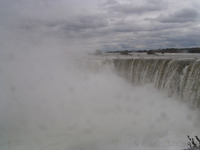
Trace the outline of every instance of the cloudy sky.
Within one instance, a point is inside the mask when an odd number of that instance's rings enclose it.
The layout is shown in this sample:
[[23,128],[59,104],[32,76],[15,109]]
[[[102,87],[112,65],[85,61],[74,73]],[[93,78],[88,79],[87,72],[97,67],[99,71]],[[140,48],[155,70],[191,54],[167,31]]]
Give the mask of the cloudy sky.
[[[28,38],[36,42],[50,37],[54,39],[60,40],[64,43],[71,45],[74,45],[74,49],[78,49],[82,51],[105,50],[139,49],[165,48],[172,47],[193,47],[200,46],[200,0],[103,0],[33,0],[0,0],[0,44],[5,44],[2,41],[16,40],[18,42],[26,42]],[[23,40],[18,41],[19,38]]]

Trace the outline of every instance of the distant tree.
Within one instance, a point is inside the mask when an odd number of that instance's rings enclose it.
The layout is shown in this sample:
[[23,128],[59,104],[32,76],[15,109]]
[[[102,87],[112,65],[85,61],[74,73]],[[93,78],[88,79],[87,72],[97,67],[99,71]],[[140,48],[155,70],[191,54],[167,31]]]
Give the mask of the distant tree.
[[123,50],[125,51],[121,51],[120,54],[123,55],[128,55],[129,54],[128,50]]
[[150,50],[146,53],[149,55],[150,54],[154,54],[156,53],[152,50]]

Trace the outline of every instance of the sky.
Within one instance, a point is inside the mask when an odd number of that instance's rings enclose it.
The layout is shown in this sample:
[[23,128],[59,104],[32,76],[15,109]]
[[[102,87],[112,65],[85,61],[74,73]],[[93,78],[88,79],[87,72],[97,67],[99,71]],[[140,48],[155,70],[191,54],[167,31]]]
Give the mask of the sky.
[[200,47],[200,0],[103,0],[51,0],[0,0],[0,45],[9,45],[10,42],[13,45],[17,45],[21,43],[27,43],[31,42],[34,46],[39,42],[45,41],[51,43],[57,41],[61,41],[67,47],[73,51],[83,52],[88,51],[103,50],[103,51],[131,49],[137,50],[142,49],[152,49],[178,47],[178,48],[187,47]]

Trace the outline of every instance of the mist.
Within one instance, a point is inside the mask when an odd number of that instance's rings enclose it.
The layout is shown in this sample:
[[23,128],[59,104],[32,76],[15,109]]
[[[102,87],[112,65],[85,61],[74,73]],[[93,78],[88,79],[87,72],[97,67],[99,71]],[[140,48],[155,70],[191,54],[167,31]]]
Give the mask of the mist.
[[[112,66],[101,66],[101,69],[95,69],[86,63],[89,57],[79,55],[67,50],[68,47],[57,39],[49,38],[45,40],[40,41],[35,44],[27,39],[25,43],[19,43],[15,40],[9,42],[9,45],[1,48],[0,70],[1,76],[1,88],[0,93],[1,97],[0,106],[0,129],[1,149],[17,149],[21,150],[30,149],[41,149],[45,150],[56,149],[67,149],[71,150],[84,149],[103,149],[107,150],[142,149],[164,149],[183,148],[187,147],[186,142],[186,135],[199,135],[199,112],[192,110],[185,105],[174,99],[165,97],[161,91],[154,89],[152,85],[148,85],[141,87],[134,86],[123,79],[117,76]],[[93,57],[89,63],[95,62]]]
[[[57,149],[64,150],[98,150],[102,149],[107,150],[156,149],[176,149],[187,148],[187,135],[195,136],[200,134],[199,110],[192,110],[186,105],[173,98],[168,98],[160,91],[155,89],[152,85],[138,86],[134,86],[123,79],[117,76],[112,66],[102,66],[98,69],[90,68],[91,64],[95,58],[86,57],[86,55],[92,47],[87,45],[84,40],[77,39],[76,36],[71,36],[60,33],[55,27],[43,25],[47,22],[53,23],[61,20],[67,12],[63,8],[60,15],[55,13],[61,5],[56,5],[50,9],[42,9],[44,4],[40,8],[36,7],[39,12],[35,11],[33,6],[28,6],[24,1],[20,1],[19,5],[9,5],[5,2],[5,9],[11,7],[12,11],[4,10],[6,12],[0,27],[0,135],[0,149],[31,150],[53,150]],[[85,63],[89,58],[90,64]],[[50,18],[48,13],[52,14]]]

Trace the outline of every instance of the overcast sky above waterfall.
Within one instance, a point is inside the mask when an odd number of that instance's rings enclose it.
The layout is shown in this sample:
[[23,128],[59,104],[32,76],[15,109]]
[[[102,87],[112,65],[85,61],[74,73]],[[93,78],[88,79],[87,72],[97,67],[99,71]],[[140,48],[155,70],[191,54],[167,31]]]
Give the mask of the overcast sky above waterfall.
[[[0,40],[5,39],[13,36],[14,33],[16,37],[25,36],[25,39],[29,36],[33,40],[51,37],[62,40],[70,44],[79,45],[79,50],[110,50],[133,49],[147,49],[156,48],[179,47],[193,47],[200,46],[200,0],[103,0],[32,0],[0,0],[0,29],[1,35]],[[3,38],[2,34],[8,34]]]

